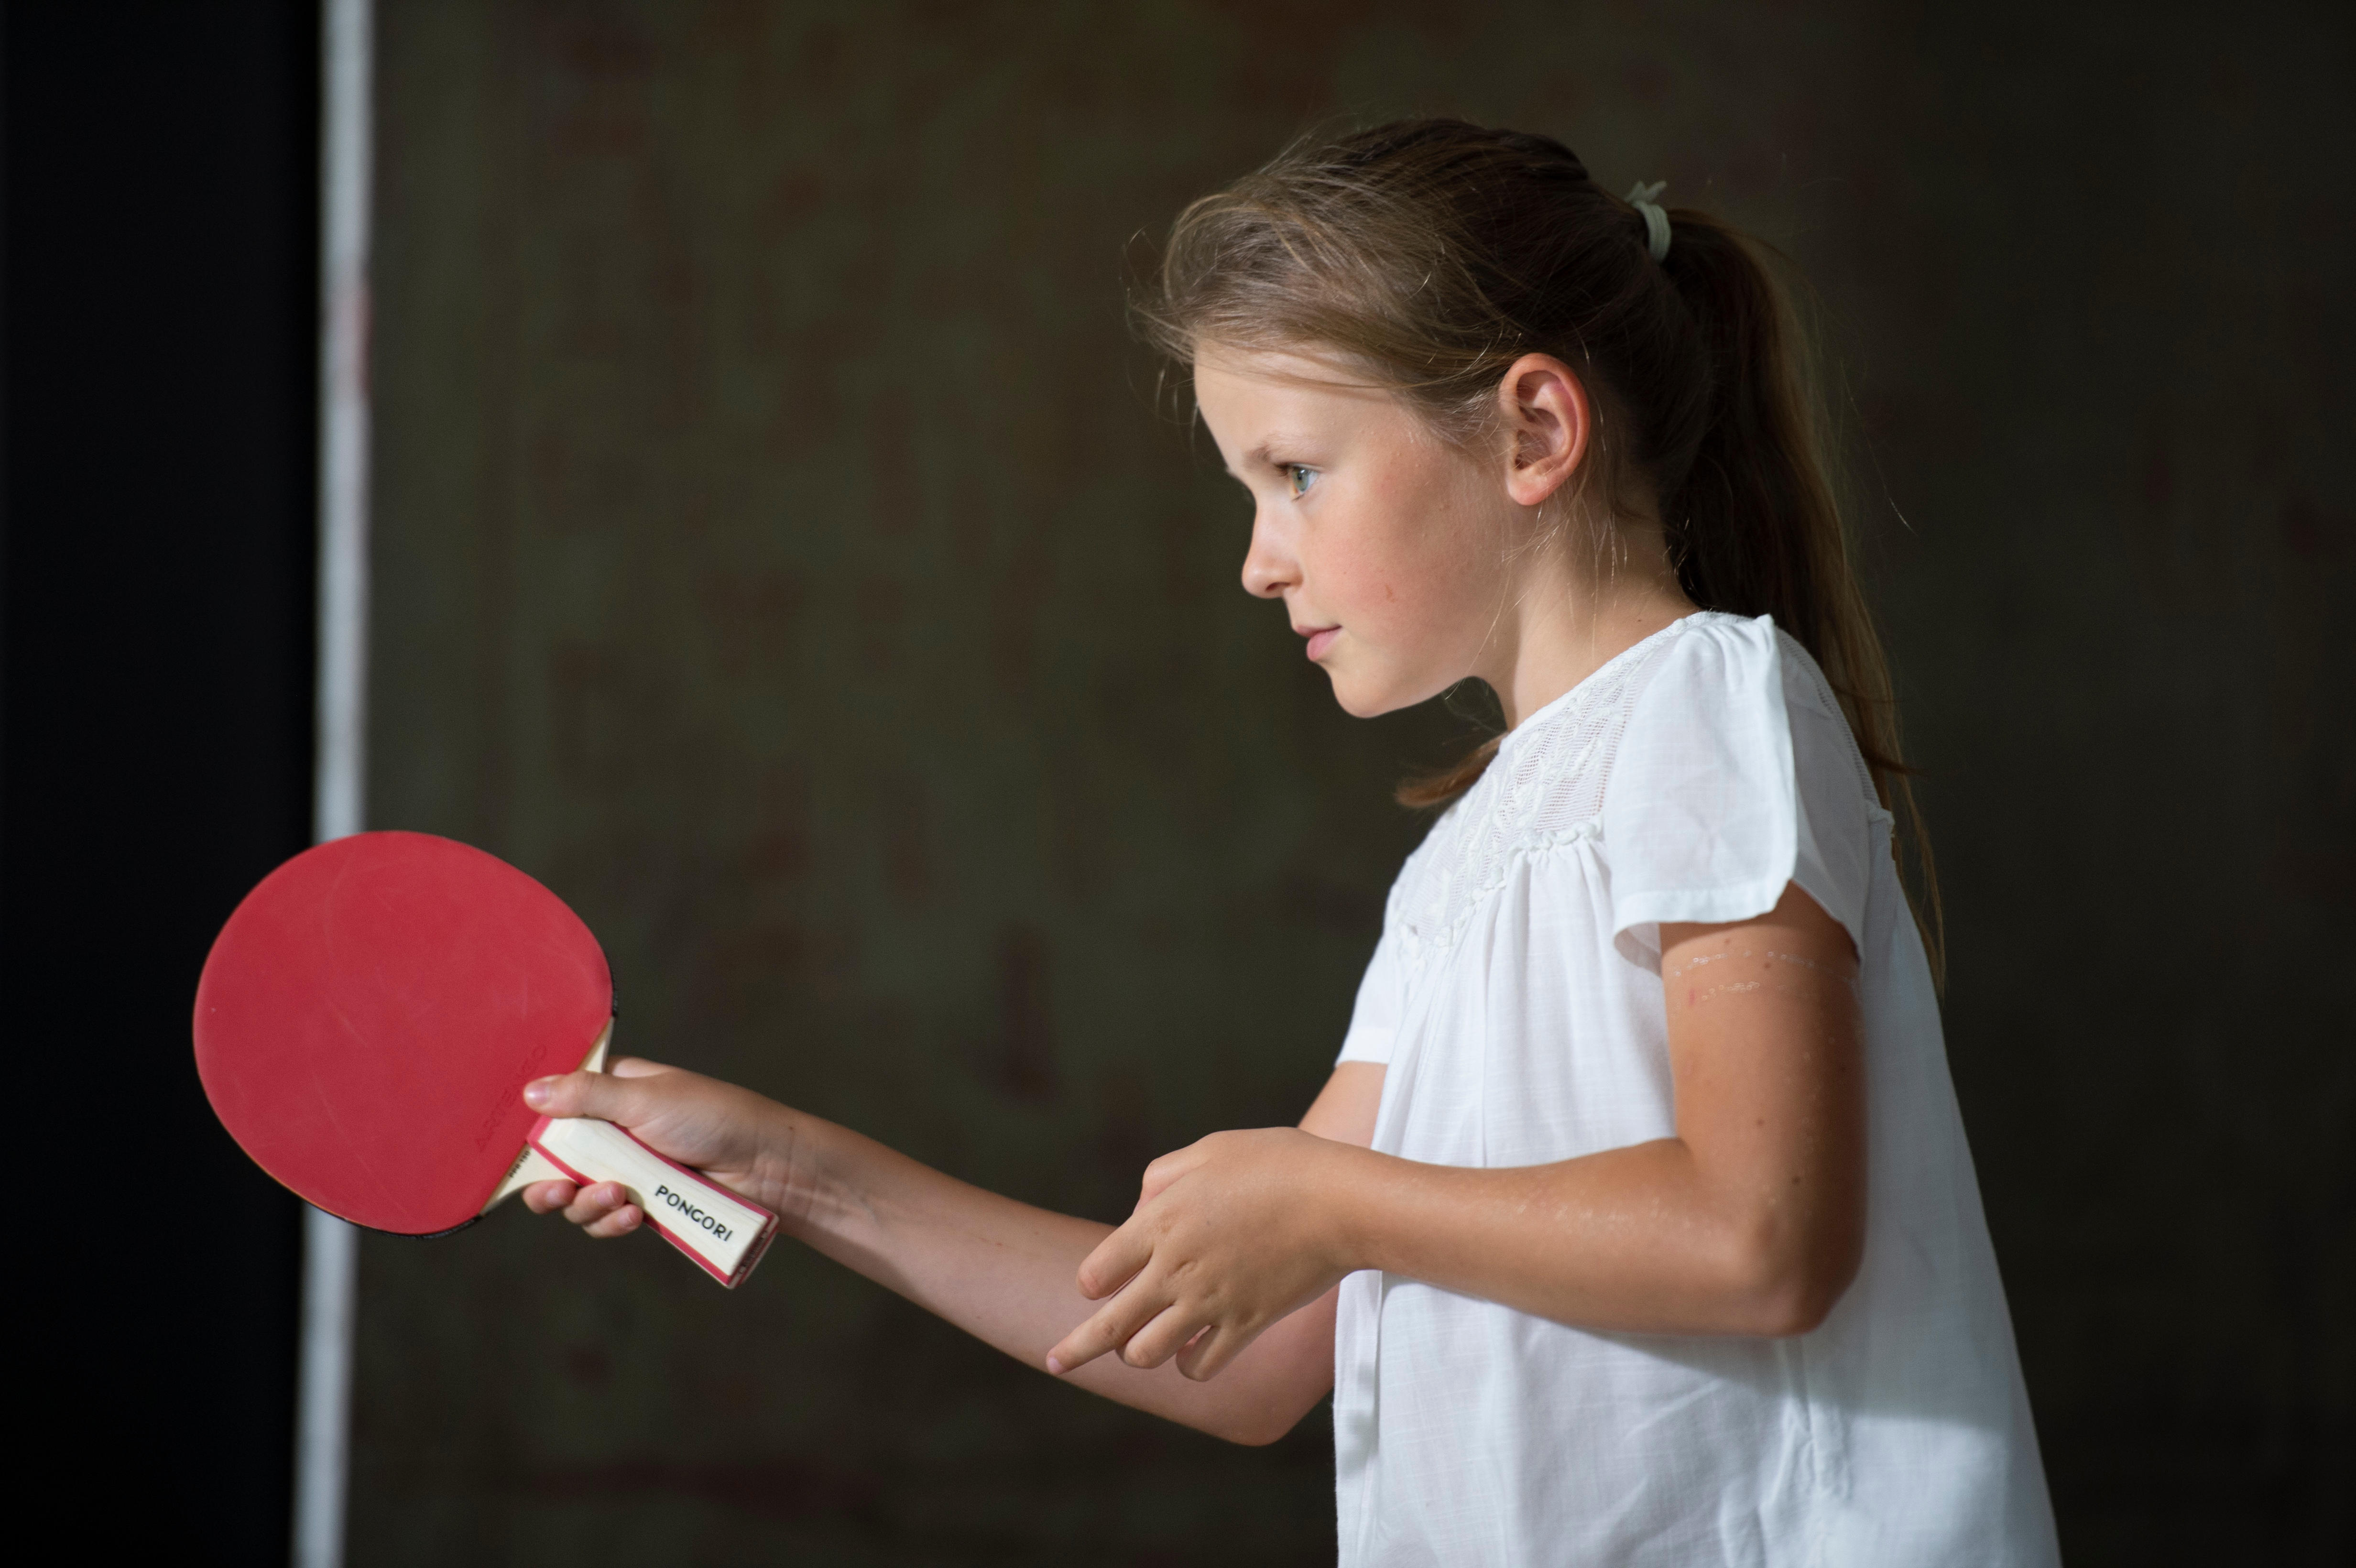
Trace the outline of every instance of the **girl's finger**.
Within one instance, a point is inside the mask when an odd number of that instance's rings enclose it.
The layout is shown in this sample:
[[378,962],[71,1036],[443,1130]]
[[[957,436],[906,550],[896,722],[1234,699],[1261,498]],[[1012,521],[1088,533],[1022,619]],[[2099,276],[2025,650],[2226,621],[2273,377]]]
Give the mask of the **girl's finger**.
[[1205,1381],[1216,1375],[1249,1345],[1257,1334],[1247,1334],[1231,1325],[1213,1325],[1188,1343],[1176,1359],[1179,1371],[1191,1381]]
[[653,1072],[624,1074],[582,1071],[536,1080],[525,1085],[521,1094],[526,1104],[543,1115],[560,1117],[594,1116],[628,1127],[648,1120],[660,1108],[659,1095],[647,1085],[647,1078],[663,1076],[659,1069]]
[[1202,1157],[1198,1144],[1162,1156],[1149,1164],[1142,1177],[1138,1207],[1141,1208],[1201,1163]]
[[584,1227],[584,1233],[594,1239],[615,1239],[634,1232],[643,1222],[643,1212],[636,1204],[626,1203],[603,1218]]
[[527,1208],[536,1214],[547,1214],[562,1211],[573,1202],[577,1190],[573,1182],[552,1180],[530,1185],[522,1190],[521,1197]]
[[1127,1344],[1134,1334],[1170,1306],[1166,1297],[1143,1288],[1144,1281],[1135,1281],[1086,1320],[1048,1353],[1047,1365],[1050,1371],[1061,1375]]
[[1178,1306],[1169,1307],[1127,1339],[1121,1349],[1121,1359],[1130,1366],[1143,1369],[1158,1367],[1181,1351],[1204,1328],[1201,1321]]
[[564,1211],[566,1219],[578,1225],[590,1225],[628,1204],[628,1195],[618,1183],[605,1182],[581,1188]]
[[1076,1278],[1082,1296],[1098,1301],[1114,1294],[1138,1275],[1151,1260],[1153,1248],[1152,1239],[1131,1221],[1107,1236],[1081,1264]]

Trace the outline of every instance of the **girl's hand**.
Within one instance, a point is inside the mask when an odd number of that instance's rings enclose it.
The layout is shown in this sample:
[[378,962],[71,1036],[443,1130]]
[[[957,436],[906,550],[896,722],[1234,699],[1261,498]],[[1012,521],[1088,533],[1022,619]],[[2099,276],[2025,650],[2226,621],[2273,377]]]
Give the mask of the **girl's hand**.
[[[771,1104],[749,1091],[701,1075],[641,1059],[619,1058],[603,1072],[582,1072],[534,1081],[522,1091],[527,1104],[551,1117],[595,1116],[625,1128],[655,1151],[701,1172],[758,1203],[776,1210],[785,1187],[783,1165],[766,1147],[764,1109]],[[616,1182],[581,1187],[553,1179],[526,1187],[520,1196],[534,1213],[562,1212],[593,1237],[610,1240],[638,1229],[646,1218]]]
[[1187,1379],[1205,1381],[1227,1365],[1269,1326],[1323,1295],[1354,1266],[1346,1258],[1332,1196],[1342,1189],[1344,1162],[1363,1152],[1299,1130],[1277,1128],[1218,1133],[1154,1161],[1145,1172],[1141,1199],[1131,1219],[1100,1243],[1077,1270],[1078,1287],[1091,1300],[1111,1299],[1048,1353],[1047,1369],[1060,1375],[1115,1349],[1130,1366],[1151,1369],[1174,1358]]

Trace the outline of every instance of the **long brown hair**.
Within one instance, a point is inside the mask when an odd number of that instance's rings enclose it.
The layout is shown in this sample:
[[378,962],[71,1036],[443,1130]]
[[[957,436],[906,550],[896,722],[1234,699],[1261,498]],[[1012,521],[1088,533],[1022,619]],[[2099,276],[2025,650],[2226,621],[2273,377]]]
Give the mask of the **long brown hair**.
[[[1894,813],[1913,863],[1916,913],[1935,973],[1944,969],[1935,869],[1901,751],[1889,663],[1849,558],[1826,421],[1790,297],[1769,269],[1774,251],[1700,211],[1672,208],[1666,257],[1652,258],[1644,216],[1596,184],[1575,155],[1554,139],[1444,120],[1410,120],[1294,147],[1226,190],[1194,202],[1177,219],[1156,276],[1133,303],[1145,336],[1183,366],[1202,344],[1334,352],[1410,400],[1443,436],[1467,442],[1485,429],[1503,372],[1524,353],[1546,352],[1580,368],[1600,431],[1592,480],[1610,507],[1641,485],[1657,498],[1660,523],[1680,587],[1701,608],[1772,617],[1814,656],[1840,699],[1884,805]],[[1494,738],[1453,767],[1399,786],[1403,805],[1436,807],[1472,786],[1496,752]]]

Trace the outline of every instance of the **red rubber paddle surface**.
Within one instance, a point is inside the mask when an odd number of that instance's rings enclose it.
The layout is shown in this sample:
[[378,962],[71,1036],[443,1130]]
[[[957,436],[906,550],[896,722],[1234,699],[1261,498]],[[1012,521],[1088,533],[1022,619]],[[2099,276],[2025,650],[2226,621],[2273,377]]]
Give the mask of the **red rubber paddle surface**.
[[610,970],[592,933],[564,903],[526,874],[481,851],[449,839],[407,832],[370,832],[305,851],[273,872],[236,909],[211,949],[198,991],[194,1025],[197,1068],[217,1115],[246,1153],[280,1182],[318,1207],[363,1226],[421,1236],[452,1229],[475,1219],[519,1156],[538,1116],[519,1097],[531,1078],[574,1069],[587,1056],[614,1010]]

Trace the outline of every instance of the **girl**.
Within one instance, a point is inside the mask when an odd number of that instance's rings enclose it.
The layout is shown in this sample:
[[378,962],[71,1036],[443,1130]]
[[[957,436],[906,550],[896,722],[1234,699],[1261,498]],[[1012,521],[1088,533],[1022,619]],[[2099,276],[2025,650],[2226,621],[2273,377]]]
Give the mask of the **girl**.
[[[1931,959],[1900,881],[1894,837],[1919,846],[1879,646],[1851,573],[1779,293],[1742,238],[1698,212],[1613,199],[1553,140],[1423,121],[1294,151],[1179,219],[1144,321],[1192,378],[1202,420],[1257,507],[1244,586],[1282,606],[1348,712],[1378,715],[1476,678],[1494,688],[1509,728],[1452,772],[1401,794],[1446,811],[1399,875],[1334,1072],[1297,1128],[1222,1132],[1150,1165],[1134,1214],[1116,1230],[981,1192],[831,1124],[695,1074],[637,1061],[533,1083],[525,1098],[552,1115],[604,1115],[777,1211],[789,1232],[1015,1356],[1109,1397],[1246,1444],[1271,1441],[1333,1393],[1341,1560],[1347,1564],[2048,1564],[2056,1553],[2034,1435],[1942,1044]],[[542,1184],[527,1200],[609,1238],[643,1221],[619,1188]]]

